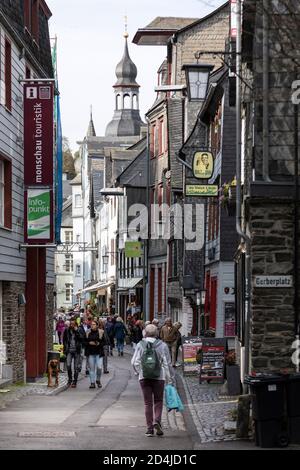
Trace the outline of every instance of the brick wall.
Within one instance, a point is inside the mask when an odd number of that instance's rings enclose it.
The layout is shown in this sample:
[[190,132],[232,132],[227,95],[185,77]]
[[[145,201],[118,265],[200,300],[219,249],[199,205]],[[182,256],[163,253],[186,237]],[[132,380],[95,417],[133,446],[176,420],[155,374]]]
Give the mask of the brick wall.
[[25,342],[25,306],[19,306],[18,301],[18,294],[25,294],[25,283],[11,282],[2,281],[3,297],[3,339],[7,347],[7,365],[12,366],[13,372],[13,381],[23,381],[24,377]]

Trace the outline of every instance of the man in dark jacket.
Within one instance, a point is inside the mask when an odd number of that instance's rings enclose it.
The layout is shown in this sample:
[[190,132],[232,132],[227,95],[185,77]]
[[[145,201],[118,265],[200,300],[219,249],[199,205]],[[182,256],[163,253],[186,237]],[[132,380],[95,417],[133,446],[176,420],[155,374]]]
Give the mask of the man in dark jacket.
[[105,326],[105,330],[107,335],[109,339],[109,341],[110,355],[113,356],[114,342],[115,333],[114,332],[114,324],[111,317],[109,316],[107,319]]
[[[70,322],[70,326],[64,332],[63,340],[64,352],[66,359],[68,375],[68,386],[72,386],[71,387],[76,389],[79,370],[81,363],[81,350],[82,346],[83,338],[79,331],[76,321],[72,318]],[[74,378],[72,378],[72,363],[74,360]]]

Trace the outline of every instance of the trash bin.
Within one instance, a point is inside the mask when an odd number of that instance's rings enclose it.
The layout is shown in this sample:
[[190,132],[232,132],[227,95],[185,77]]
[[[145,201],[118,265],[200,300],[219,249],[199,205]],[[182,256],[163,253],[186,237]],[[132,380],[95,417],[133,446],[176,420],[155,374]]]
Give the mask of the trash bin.
[[300,393],[300,373],[295,373],[288,376],[286,389],[287,395],[287,409],[289,424],[289,434],[290,442],[294,444],[300,444],[300,399],[299,401]]
[[250,386],[252,397],[252,413],[255,424],[255,429],[256,445],[264,448],[283,447],[288,445],[288,436],[285,412],[285,394],[286,376],[278,374],[258,374],[255,376],[247,376],[244,382]]

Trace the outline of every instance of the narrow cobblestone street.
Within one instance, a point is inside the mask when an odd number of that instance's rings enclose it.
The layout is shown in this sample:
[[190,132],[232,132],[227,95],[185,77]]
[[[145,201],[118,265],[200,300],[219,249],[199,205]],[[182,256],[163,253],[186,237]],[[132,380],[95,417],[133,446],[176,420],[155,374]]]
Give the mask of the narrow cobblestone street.
[[[0,414],[0,449],[65,449],[114,450],[118,449],[191,450],[195,448],[210,448],[209,439],[202,439],[195,431],[195,427],[185,424],[181,413],[167,413],[165,409],[163,415],[163,426],[165,434],[163,438],[148,438],[144,436],[145,424],[143,403],[137,380],[131,370],[130,362],[131,356],[129,347],[123,358],[114,357],[110,359],[109,366],[110,373],[103,376],[103,390],[89,390],[89,380],[82,374],[76,390],[71,389],[49,396],[44,389],[45,395],[41,395],[41,385],[29,386],[31,392],[25,397],[20,386],[18,392],[14,391],[0,396],[1,409]],[[253,443],[238,443],[237,446],[243,448],[253,448]],[[232,448],[233,442],[228,442],[223,444],[219,443],[220,448]],[[213,397],[208,391],[203,395],[203,399],[213,401]],[[191,412],[193,405],[190,401],[185,406],[187,414]],[[201,404],[199,409],[201,413],[207,404]],[[203,419],[208,419],[210,412],[205,415]],[[61,377],[64,389],[64,373]],[[216,411],[212,410],[212,419]]]

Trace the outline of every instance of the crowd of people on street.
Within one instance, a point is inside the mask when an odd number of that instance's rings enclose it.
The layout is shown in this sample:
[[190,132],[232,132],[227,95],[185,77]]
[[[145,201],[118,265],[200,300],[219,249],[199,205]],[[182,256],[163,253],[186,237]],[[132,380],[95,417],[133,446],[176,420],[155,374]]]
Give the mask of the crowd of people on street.
[[175,384],[175,368],[178,364],[178,354],[182,341],[180,330],[181,322],[172,323],[172,318],[167,318],[162,326],[157,318],[144,323],[137,314],[127,314],[126,325],[119,315],[111,315],[104,318],[93,317],[89,312],[82,309],[69,319],[59,313],[55,318],[55,330],[59,344],[63,344],[63,348],[68,376],[68,387],[76,388],[79,374],[82,369],[85,357],[85,373],[90,379],[89,389],[102,388],[101,379],[102,373],[108,374],[108,357],[114,355],[115,347],[120,358],[124,355],[124,344],[131,345],[133,349],[132,366],[139,379],[142,392],[144,399],[147,428],[146,436],[153,436],[155,431],[157,436],[163,436],[163,431],[161,425],[164,392],[166,384]]

